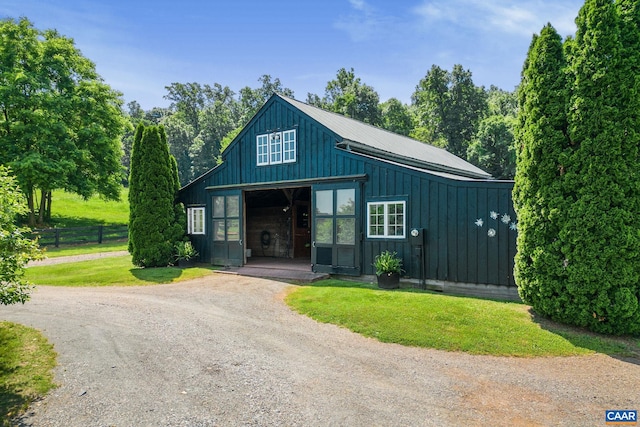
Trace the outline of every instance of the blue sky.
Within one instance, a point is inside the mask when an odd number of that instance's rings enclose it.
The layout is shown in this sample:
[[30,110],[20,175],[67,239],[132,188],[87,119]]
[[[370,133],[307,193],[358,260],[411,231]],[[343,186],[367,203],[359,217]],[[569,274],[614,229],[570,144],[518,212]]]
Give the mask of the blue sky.
[[219,83],[236,91],[245,86],[257,87],[260,75],[269,74],[294,91],[296,98],[305,101],[308,91],[323,96],[326,83],[334,78],[340,68],[354,68],[357,77],[377,91],[383,101],[394,96],[407,104],[417,84],[434,63],[449,70],[457,63],[471,70],[475,84],[511,90],[519,83],[521,68],[532,36],[550,21],[562,36],[575,33],[574,21],[583,0],[393,0],[325,0],[321,1],[215,0],[150,1],[146,0],[3,0],[0,4],[0,18],[27,16],[38,29],[56,28],[61,34],[72,38],[84,55],[96,63],[98,72],[110,86],[122,92],[126,102],[137,100],[144,109],[167,106],[165,86],[175,82],[209,84]]

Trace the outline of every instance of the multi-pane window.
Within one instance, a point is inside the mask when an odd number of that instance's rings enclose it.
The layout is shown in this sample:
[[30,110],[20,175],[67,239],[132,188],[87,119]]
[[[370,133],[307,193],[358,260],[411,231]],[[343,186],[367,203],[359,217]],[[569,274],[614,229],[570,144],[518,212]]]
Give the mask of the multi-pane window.
[[213,219],[212,223],[213,229],[213,241],[240,241],[240,198],[236,195],[230,196],[214,196],[212,201],[213,205]]
[[405,238],[406,220],[405,214],[406,202],[402,201],[392,201],[388,202],[371,202],[367,203],[368,219],[367,230],[367,236],[371,238]]
[[257,165],[269,165],[269,145],[268,141],[269,137],[268,135],[257,135]]
[[296,144],[296,130],[288,130],[290,131],[276,132],[268,134],[258,135],[256,140],[257,158],[257,166],[269,165],[295,162],[297,149]]
[[282,148],[281,133],[275,133],[270,136],[271,141],[269,146],[270,160],[270,164],[275,164],[282,163]]
[[188,234],[205,234],[205,227],[204,223],[205,213],[205,207],[196,207],[187,209],[188,227]]
[[283,148],[283,163],[296,162],[296,130],[290,130],[282,132]]

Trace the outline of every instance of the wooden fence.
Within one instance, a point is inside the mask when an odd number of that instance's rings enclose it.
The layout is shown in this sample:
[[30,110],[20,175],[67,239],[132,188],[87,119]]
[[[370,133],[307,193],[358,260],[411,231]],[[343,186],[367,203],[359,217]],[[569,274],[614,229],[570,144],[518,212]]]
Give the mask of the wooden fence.
[[51,246],[58,247],[61,245],[70,245],[92,243],[102,243],[108,241],[126,240],[128,237],[128,225],[100,226],[61,228],[35,229],[31,230],[33,238],[38,238],[39,246]]

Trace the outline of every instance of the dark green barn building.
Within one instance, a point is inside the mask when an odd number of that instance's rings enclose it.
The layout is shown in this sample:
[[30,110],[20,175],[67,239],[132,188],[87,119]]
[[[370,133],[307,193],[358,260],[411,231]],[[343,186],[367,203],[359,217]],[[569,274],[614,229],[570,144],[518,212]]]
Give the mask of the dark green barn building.
[[278,257],[284,260],[308,260],[309,269],[318,272],[357,276],[374,274],[372,263],[375,255],[386,249],[397,252],[403,259],[406,278],[426,287],[460,293],[518,297],[512,273],[517,227],[511,199],[512,182],[493,180],[489,174],[446,151],[279,95],[273,95],[243,129],[223,154],[223,162],[180,190],[180,198],[187,208],[189,236],[199,252],[202,260],[216,265],[242,266],[260,257]]

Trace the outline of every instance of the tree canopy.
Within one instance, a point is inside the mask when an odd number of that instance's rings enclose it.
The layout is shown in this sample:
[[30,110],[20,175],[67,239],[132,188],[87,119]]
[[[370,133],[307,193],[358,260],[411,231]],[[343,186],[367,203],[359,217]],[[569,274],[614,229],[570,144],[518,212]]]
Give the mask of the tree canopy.
[[213,167],[220,158],[225,138],[231,132],[245,125],[272,94],[277,93],[293,97],[293,91],[283,86],[278,78],[274,79],[268,75],[264,75],[258,79],[262,86],[254,89],[247,86],[241,89],[238,95],[227,86],[216,83],[212,86],[195,83],[173,83],[166,87],[168,94],[164,97],[172,102],[167,112],[155,122],[165,127],[171,153],[177,160],[180,182],[183,186]]
[[118,199],[121,182],[121,138],[126,122],[122,115],[120,94],[105,84],[96,72],[94,64],[80,53],[71,39],[64,37],[54,30],[38,31],[26,18],[17,21],[10,19],[0,20],[0,158],[0,164],[11,166],[26,197],[30,215],[30,225],[45,221],[50,213],[51,190],[62,189],[87,197],[97,193],[109,199]]
[[478,87],[473,83],[471,71],[465,70],[461,65],[455,64],[451,72],[445,70],[434,64],[427,74],[418,84],[412,98],[412,102],[416,109],[417,120],[418,124],[412,133],[414,137],[437,146],[441,146],[459,157],[466,158],[468,148],[481,120],[485,115],[488,109],[486,92],[483,87]]
[[372,87],[362,83],[361,79],[355,76],[354,68],[347,70],[343,68],[338,71],[335,79],[328,82],[325,91],[323,99],[314,94],[308,94],[307,99],[308,103],[333,112],[367,123],[374,125],[381,125],[381,116],[379,106],[380,101],[378,93]]
[[[336,77],[328,82],[323,96],[307,93],[307,103],[340,114],[447,149],[488,171],[496,178],[512,179],[514,173],[513,124],[517,106],[514,93],[491,87],[488,91],[473,84],[470,71],[457,64],[451,72],[434,65],[417,88],[410,106],[393,97],[381,104],[379,95],[372,86],[365,84],[352,68],[338,70]],[[180,184],[185,185],[222,161],[222,152],[273,93],[293,97],[293,91],[283,86],[280,79],[264,75],[258,79],[260,86],[256,88],[243,87],[236,93],[227,86],[216,83],[212,86],[195,83],[173,83],[166,87],[168,94],[164,97],[172,102],[169,108],[142,112],[136,102],[128,103],[131,123],[162,124],[165,128],[171,154],[177,159]],[[124,140],[125,160],[127,168],[134,134],[129,130]]]

